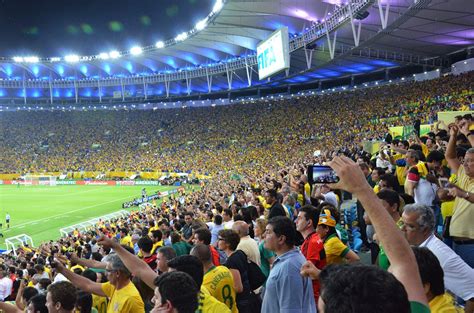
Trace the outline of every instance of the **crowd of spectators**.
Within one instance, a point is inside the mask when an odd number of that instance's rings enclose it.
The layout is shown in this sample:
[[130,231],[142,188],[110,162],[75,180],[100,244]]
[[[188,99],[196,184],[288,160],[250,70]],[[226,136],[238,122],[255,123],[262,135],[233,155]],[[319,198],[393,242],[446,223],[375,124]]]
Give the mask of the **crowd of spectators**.
[[[389,117],[394,126],[436,122],[436,112],[443,110],[458,110],[472,103],[469,95],[460,94],[465,90],[473,90],[474,73],[424,82],[396,85],[317,97],[301,97],[290,100],[212,108],[168,110],[152,112],[19,112],[2,116],[1,130],[7,133],[0,148],[6,171],[60,170],[188,170],[211,173],[213,178],[196,191],[164,198],[160,203],[147,205],[126,217],[104,222],[87,231],[76,230],[68,236],[33,248],[26,246],[18,249],[18,256],[6,255],[0,258],[0,301],[0,308],[6,312],[73,312],[265,312],[445,312],[474,311],[474,120],[471,114],[460,115],[452,125],[441,125],[421,138],[416,132],[407,140],[389,140],[373,155],[361,150],[361,141],[386,138]],[[362,234],[363,249],[354,249],[348,241],[341,203],[357,199],[357,227]],[[340,179],[338,183],[312,185],[307,176],[306,165],[316,163],[329,165]],[[371,255],[372,262],[362,262],[364,250]],[[49,149],[38,148],[46,139]],[[95,151],[90,148],[95,143],[102,147]],[[231,179],[230,173],[239,174],[239,179]]]

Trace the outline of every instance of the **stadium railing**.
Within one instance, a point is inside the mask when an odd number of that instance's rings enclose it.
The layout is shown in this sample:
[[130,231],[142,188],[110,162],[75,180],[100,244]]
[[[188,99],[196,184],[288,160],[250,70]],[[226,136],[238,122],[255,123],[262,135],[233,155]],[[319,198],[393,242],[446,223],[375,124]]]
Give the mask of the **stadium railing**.
[[104,222],[121,217],[125,217],[131,214],[127,211],[125,210],[121,210],[106,215],[94,218],[84,222],[79,223],[62,228],[59,230],[62,237],[65,237],[75,230],[87,230],[91,228],[95,228],[99,222]]

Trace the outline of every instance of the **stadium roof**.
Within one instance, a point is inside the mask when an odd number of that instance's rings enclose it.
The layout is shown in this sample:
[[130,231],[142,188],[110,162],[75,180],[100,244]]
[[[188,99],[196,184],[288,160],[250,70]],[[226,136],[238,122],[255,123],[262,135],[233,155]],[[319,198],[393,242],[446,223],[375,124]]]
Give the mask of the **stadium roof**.
[[[330,80],[346,76],[363,74],[409,64],[422,65],[434,68],[446,65],[445,60],[439,57],[474,46],[474,1],[456,0],[447,1],[441,0],[284,0],[239,1],[227,0],[219,10],[214,8],[204,23],[179,37],[164,41],[158,47],[153,44],[141,47],[143,52],[134,55],[129,51],[121,51],[118,58],[94,56],[80,56],[73,60],[43,58],[16,62],[11,59],[4,59],[0,65],[0,88],[27,88],[26,97],[48,97],[51,93],[51,98],[73,97],[77,92],[79,97],[98,97],[100,93],[105,97],[117,90],[129,89],[130,96],[167,96],[214,92],[265,85],[272,87],[287,84],[295,84],[316,80]],[[291,67],[288,73],[282,73],[267,81],[258,81],[255,54],[257,44],[277,29],[287,25],[290,33]],[[356,39],[360,27],[360,38]]]

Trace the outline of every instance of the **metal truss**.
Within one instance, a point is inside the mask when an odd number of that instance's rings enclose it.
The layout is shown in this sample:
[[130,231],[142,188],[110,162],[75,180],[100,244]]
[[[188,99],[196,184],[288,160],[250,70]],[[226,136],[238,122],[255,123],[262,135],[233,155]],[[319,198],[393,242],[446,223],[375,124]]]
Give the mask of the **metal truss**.
[[[102,97],[101,92],[103,87],[113,87],[120,86],[122,91],[122,99],[124,96],[124,86],[133,85],[143,85],[144,89],[144,97],[147,98],[147,86],[151,84],[157,84],[164,83],[167,96],[169,98],[170,82],[181,81],[186,81],[187,93],[191,94],[191,84],[193,79],[200,78],[206,78],[209,93],[212,89],[212,76],[226,74],[228,82],[228,89],[232,90],[232,80],[234,76],[238,76],[236,72],[240,70],[245,70],[248,85],[251,86],[253,73],[257,73],[256,67],[258,62],[255,54],[250,56],[244,57],[228,62],[219,63],[188,70],[182,70],[174,72],[143,76],[132,76],[120,78],[116,77],[111,77],[96,79],[62,80],[42,80],[31,79],[15,80],[0,80],[0,88],[38,88],[50,90],[50,101],[53,102],[52,90],[56,88],[74,88],[76,101],[78,101],[78,89],[83,88],[99,88],[99,100],[102,101]],[[353,21],[355,15],[363,12],[376,0],[350,0],[348,4],[340,7],[333,12],[332,16],[327,19],[324,23],[315,24],[300,36],[291,38],[289,43],[290,53],[305,47],[309,44],[324,37],[333,32],[349,21]],[[328,38],[334,49],[335,39],[332,41]]]

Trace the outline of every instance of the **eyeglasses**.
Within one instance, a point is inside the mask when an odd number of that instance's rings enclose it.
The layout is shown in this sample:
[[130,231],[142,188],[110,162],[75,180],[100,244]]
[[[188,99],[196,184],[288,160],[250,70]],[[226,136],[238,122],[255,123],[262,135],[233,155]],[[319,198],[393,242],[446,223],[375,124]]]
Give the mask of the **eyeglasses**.
[[218,238],[219,241],[224,241],[224,238]]

